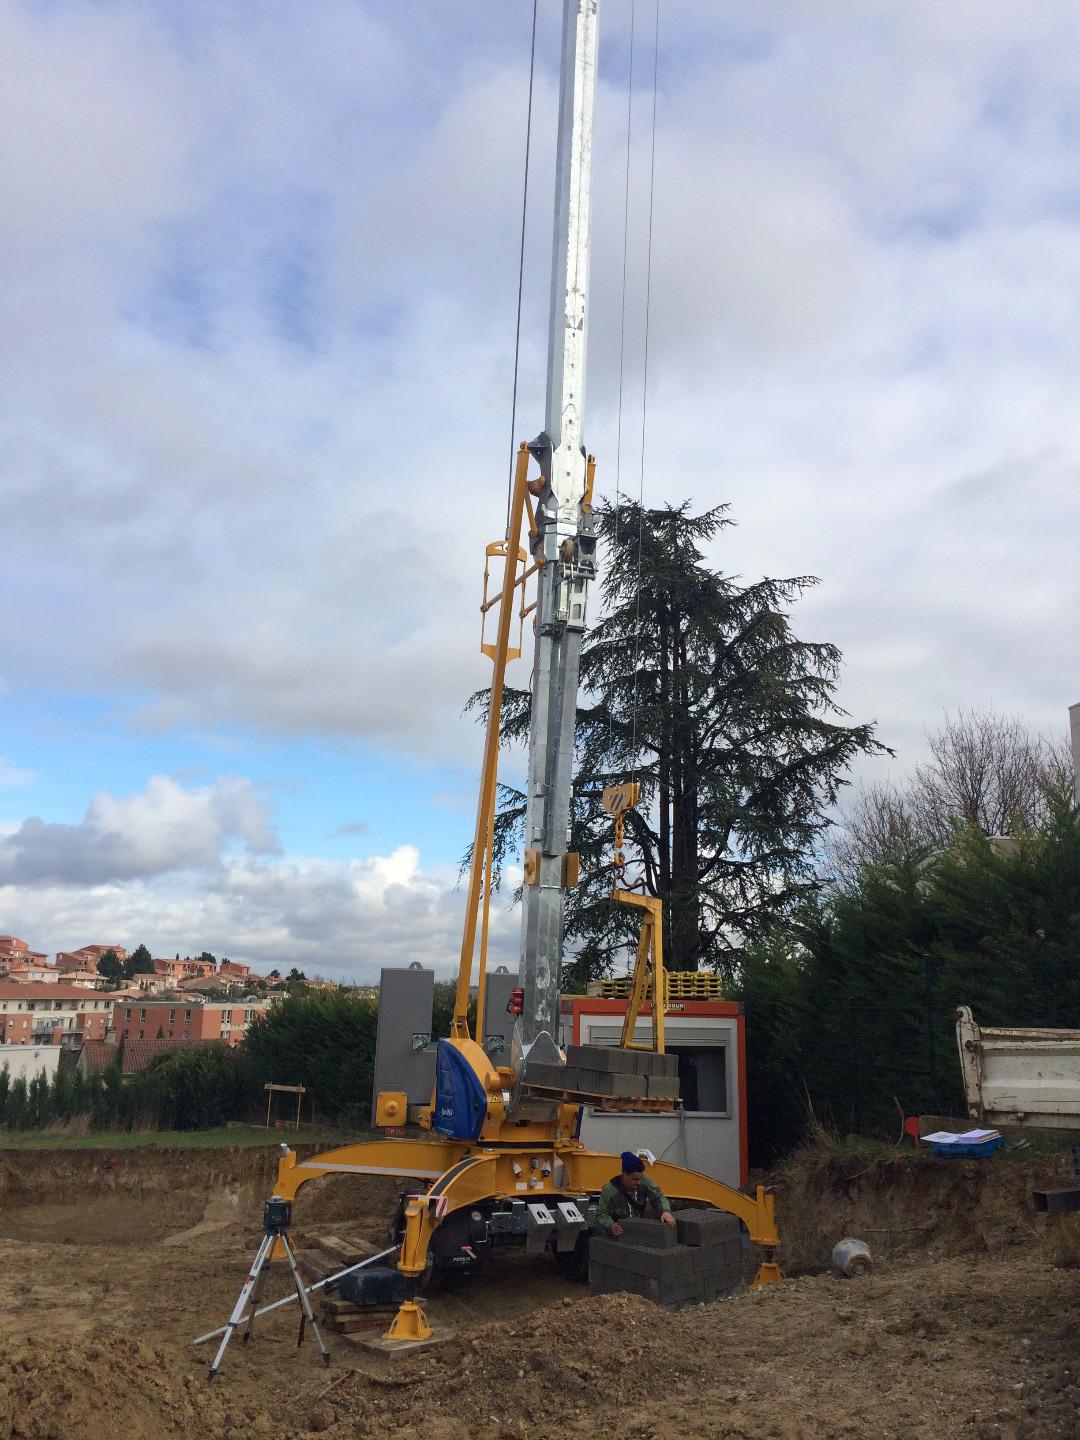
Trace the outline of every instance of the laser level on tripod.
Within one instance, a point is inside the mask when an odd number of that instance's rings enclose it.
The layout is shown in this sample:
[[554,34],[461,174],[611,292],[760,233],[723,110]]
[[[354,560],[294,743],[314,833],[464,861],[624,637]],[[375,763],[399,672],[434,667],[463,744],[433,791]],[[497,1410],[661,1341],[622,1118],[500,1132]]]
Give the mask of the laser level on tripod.
[[308,1292],[303,1282],[295,1249],[288,1233],[292,1215],[292,1202],[275,1195],[264,1201],[263,1216],[264,1234],[253,1263],[226,1326],[223,1338],[208,1371],[207,1380],[212,1382],[219,1370],[228,1345],[238,1327],[245,1323],[242,1339],[245,1343],[250,1340],[258,1307],[268,1270],[268,1262],[275,1258],[283,1258],[287,1261],[301,1311],[297,1347],[302,1346],[306,1331],[306,1325],[310,1325],[325,1365],[329,1365],[330,1357],[315,1319]]

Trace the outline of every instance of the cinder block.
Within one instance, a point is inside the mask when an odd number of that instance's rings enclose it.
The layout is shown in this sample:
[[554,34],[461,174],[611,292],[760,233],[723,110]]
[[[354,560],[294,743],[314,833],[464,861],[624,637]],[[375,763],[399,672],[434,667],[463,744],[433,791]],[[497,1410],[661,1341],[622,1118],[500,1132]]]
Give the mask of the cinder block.
[[617,1098],[631,1099],[644,1097],[646,1090],[646,1080],[643,1076],[627,1073],[590,1071],[580,1070],[580,1088],[582,1092]]
[[671,1078],[678,1078],[678,1055],[649,1051],[630,1051],[634,1058],[636,1072],[644,1075]]
[[713,1209],[691,1209],[679,1212],[677,1216],[677,1235],[680,1243],[696,1247],[720,1245],[731,1239],[738,1239],[741,1245],[741,1224],[737,1217],[726,1212]]
[[663,1057],[652,1051],[631,1051],[634,1067],[635,1072],[647,1077],[653,1074],[659,1074],[658,1062],[662,1061]]
[[602,1292],[610,1292],[616,1280],[620,1273],[605,1265],[590,1259],[588,1275],[588,1281],[590,1288]]
[[567,1064],[591,1071],[630,1074],[636,1073],[634,1053],[615,1047],[572,1045],[566,1048]]
[[634,1072],[649,1077],[678,1078],[678,1057],[674,1055],[662,1054],[652,1051],[628,1051],[622,1052],[631,1058]]
[[619,1242],[601,1233],[595,1233],[590,1236],[589,1243],[589,1258],[590,1264],[614,1266],[619,1264]]
[[647,1077],[647,1094],[650,1099],[677,1100],[680,1096],[680,1083],[678,1078],[652,1074]]
[[695,1273],[693,1255],[689,1249],[677,1245],[670,1249],[656,1249],[629,1243],[625,1240],[609,1240],[594,1236],[590,1242],[590,1260],[626,1273],[652,1278],[672,1277],[682,1279]]
[[526,1067],[526,1078],[531,1083],[561,1089],[573,1089],[573,1085],[569,1083],[571,1079],[576,1079],[576,1073],[565,1066],[559,1064],[534,1062]]
[[678,1243],[677,1228],[647,1217],[630,1217],[621,1222],[623,1233],[622,1239],[632,1245],[656,1249],[673,1249]]
[[[688,1304],[697,1304],[708,1298],[699,1276],[674,1275],[650,1276],[612,1269],[606,1265],[591,1263],[589,1273],[590,1288],[597,1293],[624,1293],[635,1294],[669,1310],[677,1310]],[[653,1252],[663,1254],[670,1252]]]

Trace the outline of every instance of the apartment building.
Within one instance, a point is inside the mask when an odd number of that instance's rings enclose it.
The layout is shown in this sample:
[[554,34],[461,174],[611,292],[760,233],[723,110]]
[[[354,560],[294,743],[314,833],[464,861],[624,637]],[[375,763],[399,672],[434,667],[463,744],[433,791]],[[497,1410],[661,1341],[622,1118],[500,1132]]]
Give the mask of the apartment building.
[[197,960],[160,958],[155,957],[153,961],[155,973],[167,978],[175,983],[181,980],[206,976],[214,974],[214,966],[210,963]]
[[15,965],[20,968],[45,966],[47,959],[46,953],[33,951],[25,941],[12,935],[0,935],[0,970],[5,970]]
[[2,981],[0,985],[0,1043],[23,1045],[59,1044],[63,1035],[78,1031],[85,1039],[103,1040],[112,1023],[117,994],[89,991],[85,988],[58,983],[25,983]]
[[99,961],[106,952],[111,951],[115,953],[118,959],[122,962],[128,958],[128,951],[123,946],[116,944],[91,944],[72,952],[57,952],[55,959],[56,967],[62,971],[81,970],[97,971]]
[[128,996],[113,1008],[112,1023],[117,1038],[126,1042],[138,1040],[219,1041],[232,1045],[240,1044],[253,1018],[268,1011],[270,1001],[249,998],[223,1003],[203,1003],[192,998],[151,998],[142,994],[137,997]]

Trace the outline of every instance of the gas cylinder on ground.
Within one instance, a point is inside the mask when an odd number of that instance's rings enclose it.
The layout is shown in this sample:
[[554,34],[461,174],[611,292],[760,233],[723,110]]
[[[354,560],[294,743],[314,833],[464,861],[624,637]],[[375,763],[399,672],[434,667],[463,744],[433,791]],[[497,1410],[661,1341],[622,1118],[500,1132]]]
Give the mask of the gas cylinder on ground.
[[832,1263],[840,1274],[850,1278],[868,1273],[873,1269],[873,1260],[868,1246],[861,1240],[851,1237],[846,1237],[837,1243],[832,1252]]

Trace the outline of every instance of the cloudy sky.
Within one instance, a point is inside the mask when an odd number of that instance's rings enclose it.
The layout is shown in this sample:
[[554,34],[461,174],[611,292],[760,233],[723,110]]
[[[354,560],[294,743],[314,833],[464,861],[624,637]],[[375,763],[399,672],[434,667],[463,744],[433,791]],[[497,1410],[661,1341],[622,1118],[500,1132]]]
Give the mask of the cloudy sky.
[[[46,951],[111,940],[367,979],[385,962],[453,966],[462,916],[455,862],[470,835],[481,737],[460,707],[486,673],[475,643],[482,546],[503,527],[530,0],[0,0],[0,926]],[[838,642],[846,656],[842,702],[898,750],[897,772],[918,760],[925,727],[959,705],[996,705],[1056,731],[1080,693],[1080,85],[1080,9],[1073,0],[817,0],[812,4],[661,0],[646,500],[730,501],[740,526],[719,541],[714,561],[737,575],[815,573],[823,582],[795,616],[801,635]],[[588,436],[609,491],[615,471],[630,0],[602,0]],[[541,428],[560,4],[541,0],[519,436]],[[638,480],[653,0],[636,0],[623,486]],[[517,922],[498,915],[497,953],[512,955]]]

